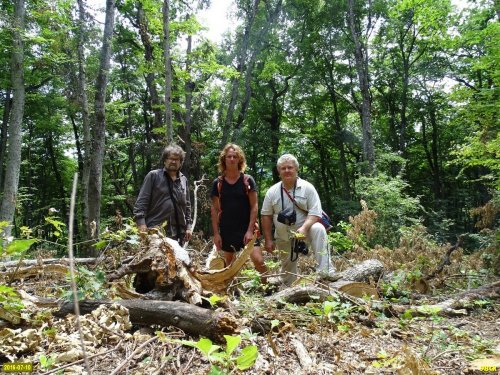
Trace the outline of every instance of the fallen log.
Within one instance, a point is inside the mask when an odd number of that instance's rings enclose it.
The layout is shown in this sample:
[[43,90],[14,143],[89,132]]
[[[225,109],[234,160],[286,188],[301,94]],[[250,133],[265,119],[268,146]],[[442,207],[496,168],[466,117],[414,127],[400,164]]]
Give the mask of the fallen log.
[[[178,328],[188,334],[196,336],[204,336],[218,342],[225,342],[224,335],[233,335],[239,331],[239,325],[237,319],[230,314],[219,311],[214,311],[186,303],[177,301],[156,301],[137,299],[132,300],[120,300],[116,301],[102,300],[88,300],[79,302],[80,314],[86,314],[91,312],[101,305],[107,305],[118,304],[127,308],[129,312],[130,320],[133,324],[140,325],[159,325],[165,327],[173,326]],[[54,316],[63,317],[74,312],[74,304],[71,302],[64,302],[58,311],[54,312]]]
[[48,274],[57,275],[60,277],[64,277],[68,274],[69,270],[69,266],[61,264],[53,263],[55,264],[47,264],[37,265],[12,269],[5,272],[0,272],[0,276],[4,276],[8,278],[11,282],[15,280],[25,279],[38,276],[47,276]]
[[309,285],[307,286],[301,286],[289,287],[266,298],[266,300],[272,303],[279,303],[277,304],[285,303],[304,304],[309,302],[313,300],[320,302],[326,301],[327,297],[331,295],[330,291],[327,290],[314,285]]
[[441,302],[432,305],[412,307],[403,311],[404,312],[409,310],[413,315],[425,316],[430,315],[436,311],[437,311],[438,315],[445,316],[458,316],[467,315],[468,311],[474,308],[474,301],[487,299],[490,300],[496,300],[500,299],[500,280],[491,284],[486,285],[473,289],[461,292]]
[[[0,269],[21,266],[19,267],[28,266],[44,265],[53,264],[69,264],[70,261],[69,258],[50,258],[48,259],[26,259],[10,261],[0,262]],[[91,264],[95,264],[97,259],[98,258],[75,258],[74,261],[75,264],[80,264],[84,265]]]
[[378,293],[376,288],[366,283],[371,280],[378,280],[384,270],[384,266],[379,260],[373,259],[368,259],[347,269],[342,272],[338,273],[333,277],[337,280],[326,285],[322,284],[318,286],[314,285],[304,286],[296,286],[285,289],[269,297],[269,301],[303,304],[311,301],[312,297],[316,300],[323,301],[335,291],[341,292],[354,297],[370,296],[374,298],[378,298]]
[[384,270],[384,266],[383,263],[376,259],[368,259],[347,269],[336,276],[336,278],[344,280],[360,282],[369,282],[371,278],[374,280],[378,280]]
[[[496,300],[500,299],[500,281],[475,289],[462,292],[446,300],[436,304],[424,304],[419,306],[394,304],[389,305],[375,301],[370,301],[370,309],[388,313],[398,316],[408,312],[415,316],[430,316],[434,315],[445,316],[463,316],[468,314],[468,310],[473,308],[475,300],[485,299]],[[312,301],[319,302],[325,301],[330,295],[337,294],[343,298],[347,298],[351,301],[359,305],[368,305],[368,302],[356,295],[356,293],[349,293],[349,290],[342,291],[341,288],[327,290],[318,286],[313,285],[288,288],[273,295],[265,299],[270,303],[275,303],[279,305],[285,303],[305,304]],[[346,285],[351,285],[349,281]]]

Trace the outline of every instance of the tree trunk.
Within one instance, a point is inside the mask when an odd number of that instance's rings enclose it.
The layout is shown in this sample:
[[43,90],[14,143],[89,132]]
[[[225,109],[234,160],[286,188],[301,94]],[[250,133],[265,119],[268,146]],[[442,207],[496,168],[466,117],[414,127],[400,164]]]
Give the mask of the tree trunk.
[[[202,335],[218,342],[225,342],[224,335],[232,335],[238,332],[238,321],[231,315],[227,313],[219,311],[214,311],[193,305],[177,301],[151,301],[139,299],[134,300],[100,301],[79,301],[80,314],[89,314],[99,306],[104,304],[109,306],[115,303],[125,307],[129,310],[130,319],[133,324],[144,325],[160,325],[164,327],[174,326],[191,335],[197,336]],[[63,317],[68,314],[74,313],[74,307],[73,302],[65,302],[58,311],[53,314],[58,317]]]
[[164,0],[162,12],[163,14],[163,31],[164,35],[163,46],[164,66],[165,74],[165,112],[166,134],[167,143],[171,143],[173,140],[172,106],[172,71],[170,53],[170,43],[169,20],[170,0]]
[[3,110],[2,126],[0,136],[0,195],[4,187],[3,186],[4,164],[6,152],[7,142],[8,123],[10,115],[12,103],[11,95],[12,91],[9,87],[5,93],[4,107]]
[[361,112],[361,116],[363,140],[363,155],[365,160],[368,164],[365,174],[371,175],[375,170],[375,160],[371,121],[371,107],[369,87],[368,56],[367,49],[367,45],[361,41],[361,33],[356,25],[356,22],[354,10],[354,0],[349,0],[348,2],[349,12],[348,18],[351,34],[354,44],[354,52],[356,67],[362,99]]
[[[184,150],[186,153],[182,169],[183,172],[189,180],[191,172],[190,172],[192,148],[191,136],[192,120],[192,112],[193,92],[195,85],[191,78],[191,65],[192,43],[192,35],[188,35],[187,39],[186,56],[186,73],[189,78],[186,80],[185,87],[185,110],[183,134],[184,146]],[[187,15],[186,18],[189,19],[191,15]]]
[[115,0],[106,0],[106,13],[102,47],[101,51],[99,72],[96,82],[95,107],[95,123],[93,128],[93,132],[92,150],[90,160],[89,189],[88,197],[89,219],[89,228],[90,238],[97,238],[99,234],[100,218],[100,212],[103,164],[105,149],[105,133],[106,127],[105,110],[105,106],[107,82],[110,68],[110,62],[112,46],[112,37],[114,26],[114,16]]
[[432,137],[431,152],[431,159],[434,166],[433,175],[433,180],[434,192],[435,198],[440,199],[444,197],[441,175],[441,170],[439,160],[439,138],[438,123],[436,117],[436,109],[432,102],[428,105],[429,109],[429,116],[432,128],[431,139]]
[[389,306],[393,313],[400,314],[404,314],[411,313],[412,316],[431,316],[435,314],[442,316],[464,316],[468,314],[468,311],[477,306],[472,303],[476,300],[486,300],[484,299],[495,301],[500,298],[500,280],[491,284],[485,285],[478,288],[461,292],[443,301],[433,305],[417,306],[395,305]]
[[343,133],[342,126],[339,113],[338,106],[337,94],[335,90],[335,83],[336,81],[333,76],[333,63],[327,62],[328,65],[329,81],[327,85],[334,111],[334,127],[335,131],[334,138],[335,143],[339,152],[340,175],[342,186],[341,196],[345,200],[350,200],[350,194],[349,177],[343,139],[342,135]]
[[45,142],[47,150],[48,155],[50,159],[56,180],[59,192],[59,197],[61,202],[61,206],[62,214],[65,218],[68,213],[66,202],[66,195],[64,187],[64,183],[59,169],[58,162],[57,158],[54,151],[53,142],[53,138],[50,132],[47,138],[46,136]]
[[[245,83],[244,87],[245,93],[237,119],[234,128],[236,131],[232,138],[233,142],[239,142],[239,134],[249,106],[252,92],[251,87],[251,81],[253,77],[253,71],[257,58],[262,50],[265,46],[265,42],[268,38],[269,31],[272,25],[275,25],[276,20],[280,13],[282,8],[282,1],[278,1],[274,9],[270,9],[267,15],[267,21],[258,34],[255,39],[255,45],[249,61],[246,66],[245,75]],[[257,1],[253,11],[257,11],[258,4]],[[255,14],[253,14],[253,18],[255,18]]]
[[81,175],[81,185],[82,221],[83,238],[90,238],[89,223],[89,203],[88,199],[89,189],[90,166],[92,142],[90,128],[89,105],[88,103],[85,64],[85,55],[84,51],[85,39],[85,9],[83,0],[78,0],[78,30],[77,28],[78,38],[77,56],[78,66],[78,89],[79,87],[78,98],[82,119],[83,147],[83,151]]
[[151,40],[147,21],[145,16],[142,2],[137,1],[137,25],[144,48],[144,55],[146,63],[148,67],[147,73],[145,75],[146,84],[150,95],[151,105],[151,109],[154,115],[153,128],[158,128],[162,127],[162,118],[161,105],[155,81],[156,79],[155,75],[151,70],[151,68],[154,64],[153,46]]
[[[33,266],[41,265],[58,264],[63,264],[69,265],[69,258],[50,258],[46,259],[28,259],[16,260],[12,261],[0,262],[0,270],[5,268],[6,269],[11,267],[24,266],[28,266],[26,267]],[[75,264],[95,264],[99,258],[75,258],[74,261]],[[128,260],[132,259],[130,257]]]
[[404,155],[406,151],[407,133],[407,113],[408,100],[409,78],[409,68],[408,63],[403,53],[403,69],[402,67],[403,75],[402,90],[401,99],[400,122],[400,130],[399,147],[399,151]]
[[[279,99],[286,94],[289,88],[289,81],[292,77],[290,76],[285,78],[285,84],[282,90],[278,91],[275,86],[275,82],[272,80],[269,81],[269,86],[273,94],[271,102],[271,112],[270,116],[264,119],[269,123],[271,132],[270,131],[271,154],[270,156],[271,160],[277,160],[278,158],[280,125],[281,123],[282,108],[280,108]],[[276,182],[280,180],[277,168],[272,168],[273,177],[273,181]]]
[[247,17],[244,31],[241,43],[238,50],[238,60],[236,68],[238,75],[233,78],[231,84],[231,93],[230,100],[226,114],[221,142],[221,149],[226,144],[231,137],[233,122],[234,112],[236,105],[240,83],[240,77],[245,69],[246,62],[250,39],[251,30],[253,25],[260,1],[261,0],[254,0],[251,10],[247,13]]
[[7,155],[6,171],[3,193],[0,211],[0,221],[6,221],[10,223],[4,230],[4,237],[10,237],[14,218],[18,190],[21,161],[22,135],[22,126],[24,111],[25,98],[24,75],[24,46],[23,37],[25,22],[25,4],[24,0],[16,0],[14,6],[14,15],[12,23],[13,38],[13,46],[11,62],[11,73],[13,97],[11,120],[9,128],[8,157]]

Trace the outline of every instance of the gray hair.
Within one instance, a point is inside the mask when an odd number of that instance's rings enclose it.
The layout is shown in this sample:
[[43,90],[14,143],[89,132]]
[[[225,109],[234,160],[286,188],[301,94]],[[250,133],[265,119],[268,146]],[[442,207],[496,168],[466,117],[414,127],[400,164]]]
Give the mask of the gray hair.
[[179,157],[182,165],[183,162],[185,157],[185,152],[181,147],[176,144],[170,144],[164,148],[162,155],[162,159],[161,160],[163,164],[167,158],[171,155],[175,155]]
[[299,168],[299,164],[298,161],[294,155],[290,154],[284,154],[278,159],[277,164],[277,168],[279,169],[281,165],[285,163],[286,162],[292,162],[295,166],[297,170]]

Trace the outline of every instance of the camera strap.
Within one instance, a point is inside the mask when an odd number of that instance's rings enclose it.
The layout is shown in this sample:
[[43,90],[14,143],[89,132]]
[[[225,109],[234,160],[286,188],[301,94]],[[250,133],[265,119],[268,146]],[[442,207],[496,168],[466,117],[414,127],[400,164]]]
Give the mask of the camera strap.
[[[291,242],[290,257],[290,261],[293,262],[297,261],[298,257],[299,257],[299,253],[294,251],[295,250],[296,242],[298,240],[294,239]],[[294,255],[295,253],[295,257]]]
[[282,204],[282,210],[283,208],[283,191],[285,191],[285,192],[289,198],[297,208],[306,213],[308,212],[299,206],[294,198],[295,196],[295,191],[297,183],[297,181],[295,181],[295,183],[293,193],[293,197],[292,197],[282,184],[281,194]]
[[290,195],[288,191],[283,185],[283,182],[281,185],[281,200],[282,210],[284,210],[284,204],[283,191],[285,191],[285,192],[290,199],[294,205],[298,207],[294,198],[295,197],[295,193],[297,182],[296,180],[294,185],[293,192],[293,197],[291,196]]
[[167,180],[167,184],[171,198],[174,210],[174,212],[176,223],[176,239],[182,247],[184,239],[181,233],[181,230],[179,220],[179,216],[177,204],[177,201],[174,194],[173,183],[174,183],[169,175],[167,174],[166,176]]
[[[289,194],[288,190],[283,186],[283,182],[282,184],[280,194],[281,192],[281,200],[282,210],[284,210],[284,200],[283,191],[286,191],[285,192],[294,205],[298,207],[294,198],[295,197],[295,193],[297,182],[296,180],[295,182],[293,192],[293,197]],[[290,244],[291,245],[290,250],[290,261],[293,262],[297,261],[298,257],[299,257],[299,253],[294,251],[296,243],[296,239],[293,239]]]

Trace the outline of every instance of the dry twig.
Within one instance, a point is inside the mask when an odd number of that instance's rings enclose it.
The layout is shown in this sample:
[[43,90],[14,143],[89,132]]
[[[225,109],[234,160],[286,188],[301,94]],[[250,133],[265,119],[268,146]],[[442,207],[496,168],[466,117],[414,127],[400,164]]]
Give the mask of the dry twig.
[[86,353],[82,330],[81,331],[80,314],[76,282],[75,279],[74,263],[73,244],[73,231],[74,215],[76,196],[78,176],[78,173],[75,173],[73,183],[70,206],[70,214],[68,226],[68,250],[70,262],[70,272],[74,303],[74,308],[79,336],[83,355],[84,359],[84,363],[88,374],[92,374]]
[[[56,368],[50,371],[44,373],[43,375],[48,375],[57,372],[61,370],[83,362],[85,359],[84,360],[83,358],[76,361],[67,364]],[[92,359],[96,358],[100,356],[106,355],[110,353],[120,349],[122,344],[121,340],[117,345],[117,346],[112,349],[109,350],[101,353],[98,353],[88,357],[89,360]]]
[[116,375],[121,372],[121,371],[134,357],[141,349],[158,339],[158,336],[155,336],[145,342],[138,347],[123,361],[121,363],[110,375]]

